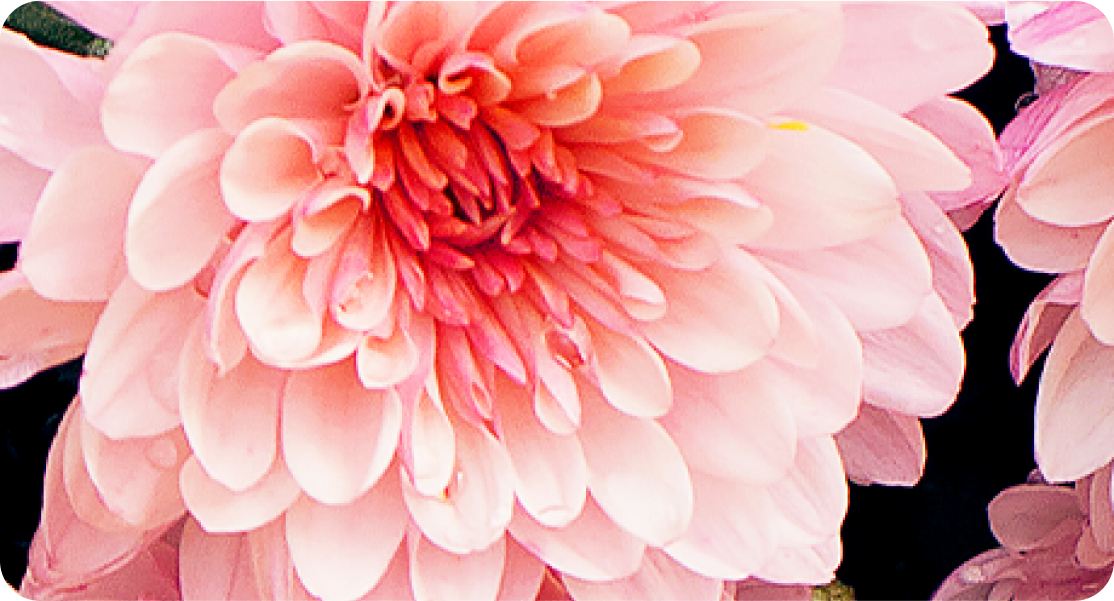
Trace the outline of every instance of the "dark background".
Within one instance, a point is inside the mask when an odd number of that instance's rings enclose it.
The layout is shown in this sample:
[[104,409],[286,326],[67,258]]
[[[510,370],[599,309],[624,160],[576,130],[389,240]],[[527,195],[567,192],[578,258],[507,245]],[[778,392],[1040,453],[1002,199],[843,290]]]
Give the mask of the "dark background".
[[[954,407],[942,417],[923,421],[928,450],[926,472],[921,482],[913,488],[851,487],[850,508],[843,528],[844,560],[837,577],[853,588],[858,599],[926,599],[953,569],[971,557],[997,545],[988,528],[985,505],[1002,489],[1023,482],[1034,466],[1032,441],[1035,374],[1020,389],[1013,384],[1008,369],[1009,344],[1026,306],[1050,278],[1021,271],[1011,265],[992,240],[992,213],[986,214],[966,235],[976,273],[975,319],[964,333],[968,364],[964,386]],[[7,581],[17,588],[25,570],[28,545],[38,521],[46,454],[58,423],[76,387],[80,364],[75,362],[41,374],[16,390],[0,391],[0,479],[6,494],[0,528],[0,566]],[[1003,29],[991,28],[999,54],[994,70],[981,81],[958,95],[979,107],[999,132],[1013,115],[1017,101],[1032,88],[1032,76],[1026,62],[1006,50]],[[15,246],[0,247],[0,269],[8,269],[15,260]],[[1040,374],[1040,363],[1031,372]]]

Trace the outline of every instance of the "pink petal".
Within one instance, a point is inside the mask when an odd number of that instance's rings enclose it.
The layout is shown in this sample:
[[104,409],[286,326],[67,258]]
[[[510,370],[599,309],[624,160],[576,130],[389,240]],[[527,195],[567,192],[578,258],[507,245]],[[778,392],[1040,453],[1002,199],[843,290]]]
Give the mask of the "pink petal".
[[689,113],[677,120],[683,136],[680,143],[666,152],[658,152],[639,142],[632,142],[616,148],[616,152],[625,158],[651,165],[669,171],[695,177],[714,180],[732,180],[744,175],[762,161],[765,146],[766,130],[759,121],[745,115],[724,110],[703,109]]
[[409,564],[409,545],[401,544],[388,565],[386,572],[372,590],[361,598],[360,601],[414,601],[414,595],[411,580]]
[[1077,535],[1086,518],[1077,503],[1074,492],[1069,488],[1044,485],[1019,485],[1004,490],[993,499],[988,506],[991,530],[1004,547],[1019,551],[1027,551],[1046,546],[1066,536]]
[[146,166],[144,161],[124,155],[106,147],[96,146],[76,151],[52,176],[43,190],[26,236],[20,248],[19,268],[41,295],[58,300],[85,301],[102,301],[108,298],[126,272],[123,253],[123,242],[128,204]]
[[1106,552],[1114,551],[1114,508],[1111,493],[1112,489],[1111,482],[1112,467],[1108,464],[1094,473],[1087,501],[1089,509],[1088,516],[1093,534],[1099,547]]
[[671,363],[670,375],[675,387],[675,406],[660,421],[692,469],[725,479],[753,483],[771,482],[781,478],[793,464],[797,435],[792,407],[783,401],[783,393],[776,373],[772,373],[766,362],[760,362],[741,371],[716,376],[701,374]]
[[740,369],[760,358],[773,342],[778,322],[776,301],[761,277],[762,269],[742,250],[725,250],[721,260],[702,272],[688,272],[647,266],[647,273],[662,289],[666,296],[669,309],[665,317],[657,321],[640,324],[639,329],[654,346],[668,358],[696,370],[709,373],[723,373]]
[[0,148],[0,175],[6,183],[5,193],[0,199],[0,243],[16,242],[24,238],[29,228],[32,216],[41,193],[50,175],[48,171],[39,168],[4,148]]
[[1059,273],[1078,270],[1086,266],[1097,242],[1107,228],[1107,224],[1103,223],[1081,227],[1062,227],[1034,219],[1022,210],[1015,199],[1016,188],[1011,188],[1000,198],[995,215],[995,239],[1014,263],[1023,268],[1048,273]]
[[146,529],[152,529],[177,519],[186,511],[176,484],[179,469],[188,456],[188,446],[180,430],[176,429],[155,437],[114,440],[99,432],[83,419],[81,423],[81,446],[90,478],[95,485],[107,508],[130,524]]
[[783,544],[791,540],[796,544],[816,545],[827,540],[838,532],[848,505],[848,488],[837,446],[831,436],[820,436],[812,438],[799,440],[794,466],[784,479],[767,488],[782,519],[778,530]]
[[303,496],[291,507],[286,516],[286,538],[297,574],[307,591],[325,601],[354,601],[370,591],[383,577],[403,538],[408,521],[396,479],[388,477],[383,479],[364,496],[347,505],[323,505]]
[[[338,41],[343,41],[343,45],[353,50],[359,50],[368,7],[362,4],[354,5],[342,2],[333,3],[323,2],[269,2],[265,4],[264,15],[266,28],[275,37],[285,44],[311,39],[324,39]],[[342,5],[330,10],[332,4]]]
[[323,503],[332,504],[350,503],[377,483],[387,469],[395,453],[401,428],[402,413],[397,394],[392,389],[368,390],[360,384],[351,361],[343,361],[334,365],[292,373],[287,383],[282,404],[282,437],[283,455],[296,479],[306,494]]
[[101,130],[99,116],[94,105],[82,102],[70,92],[42,55],[48,51],[35,46],[24,36],[5,29],[0,36],[0,80],[19,83],[20,93],[6,94],[0,101],[0,114],[3,118],[3,125],[0,129],[0,145],[37,167],[49,170],[56,170],[70,154],[85,146],[105,144]]
[[1011,373],[1015,381],[1020,384],[1039,357],[1052,344],[1065,321],[1080,301],[1083,285],[1083,272],[1072,272],[1059,277],[1051,283],[1032,301],[1023,318],[1011,347],[1010,358]]
[[1113,385],[1114,374],[1103,367],[1114,360],[1114,350],[1093,338],[1078,312],[1074,312],[1065,322],[1048,355],[1037,398],[1035,438],[1038,465],[1048,481],[1059,482],[1078,479],[1106,464],[1114,455],[1114,451],[1107,442],[1114,436],[1114,423],[1107,393]]
[[585,416],[579,434],[588,468],[588,488],[603,511],[619,526],[655,546],[663,546],[682,535],[692,518],[693,504],[692,484],[686,464],[676,445],[662,426],[650,419],[630,417],[612,409],[594,386],[582,381],[579,386]]
[[882,408],[922,417],[931,417],[943,413],[954,401],[962,380],[965,364],[963,343],[947,309],[936,294],[926,297],[919,312],[908,323],[896,328],[862,333],[864,362],[863,389],[864,399]]
[[666,366],[658,352],[642,337],[622,334],[603,326],[595,326],[589,321],[589,326],[595,358],[594,370],[599,383],[600,390],[611,406],[627,415],[650,418],[665,415],[673,404],[673,392]]
[[918,482],[924,471],[926,449],[920,423],[916,417],[889,411],[863,402],[858,416],[847,428],[836,434],[835,438],[842,456],[845,469],[851,481],[861,485],[873,484],[911,486]]
[[356,366],[360,381],[366,388],[387,388],[399,383],[411,376],[417,368],[419,350],[409,334],[397,324],[386,338],[382,338],[370,333],[364,336],[356,351]]
[[[965,87],[987,71],[994,60],[994,51],[988,40],[988,33],[984,25],[962,6],[947,4],[918,5],[906,4],[869,4],[845,6],[844,44],[838,62],[826,82],[878,103],[897,113],[904,113],[941,94]],[[940,61],[939,56],[948,56],[948,61]]]
[[781,548],[754,576],[774,583],[787,584],[802,584],[821,585],[829,583],[835,578],[835,571],[840,562],[842,555],[841,541],[839,536],[835,536],[819,544],[811,546]]
[[282,119],[267,117],[253,122],[241,131],[225,154],[220,167],[220,187],[229,210],[240,219],[251,221],[263,221],[275,219],[287,212],[315,186],[321,181],[322,175],[316,164],[317,143],[304,131],[292,122]]
[[506,449],[485,429],[480,429],[461,422],[453,422],[456,444],[456,467],[448,486],[436,496],[423,495],[403,475],[403,496],[412,518],[426,537],[439,546],[452,553],[465,554],[485,549],[501,537],[511,518],[514,504],[514,471]]
[[601,583],[586,581],[567,576],[562,579],[572,597],[578,601],[600,601],[608,599],[636,599],[669,601],[682,598],[693,600],[720,601],[723,590],[723,581],[704,577],[690,571],[657,549],[650,549],[644,554],[642,565],[637,572],[623,579]]
[[198,319],[192,327],[181,360],[178,379],[179,407],[184,429],[197,460],[211,477],[225,487],[238,492],[254,486],[270,469],[276,455],[279,418],[279,403],[286,380],[287,372],[269,368],[251,357],[247,357],[226,374],[218,375],[216,366],[206,358],[203,349],[203,321]]
[[504,536],[506,561],[503,571],[502,579],[497,597],[497,601],[514,601],[520,599],[533,599],[538,598],[539,589],[547,573],[547,566],[539,559],[527,550],[513,538]]
[[[403,408],[403,425],[400,445],[401,457],[416,491],[423,495],[432,496],[441,494],[452,479],[456,461],[456,435],[437,390],[426,386],[426,380],[429,370],[428,366],[397,387]],[[429,353],[420,353],[424,361],[431,361],[434,347],[429,346]],[[407,390],[416,384],[420,387],[414,392]],[[432,324],[426,322],[426,326],[432,330]]]
[[253,53],[266,52],[278,44],[265,30],[262,17],[263,5],[255,3],[229,3],[209,5],[188,3],[149,3],[137,10],[134,20],[125,33],[115,40],[112,53],[127,57],[139,44],[161,32],[179,32],[222,43],[236,45],[253,49]]
[[961,329],[967,325],[973,317],[974,291],[974,274],[966,243],[956,226],[928,195],[915,193],[902,194],[903,214],[920,239],[928,255],[931,266],[933,287],[950,311],[957,328]]
[[215,95],[212,109],[221,125],[228,131],[239,132],[255,121],[267,117],[322,119],[344,119],[355,103],[366,95],[370,85],[370,75],[358,57],[350,51],[334,44],[316,40],[308,40],[287,45],[272,53],[263,60],[251,64],[239,71],[232,80]]
[[206,532],[193,520],[187,520],[183,529],[180,549],[179,568],[182,598],[186,600],[209,601],[255,600],[259,598],[254,579],[250,546],[248,538],[240,534],[231,535],[211,534]]
[[158,157],[180,138],[195,131],[219,126],[212,109],[213,98],[234,77],[235,69],[254,55],[245,48],[226,46],[207,39],[184,33],[172,32],[152,37],[135,49],[123,64],[107,88],[101,110],[106,135],[111,143],[121,150],[150,157]]
[[345,244],[334,278],[331,311],[338,324],[350,329],[365,331],[381,324],[391,311],[398,282],[397,271],[394,259],[386,240],[385,222],[360,220],[356,225]]
[[1096,338],[1106,344],[1114,343],[1114,312],[1107,297],[1114,288],[1114,266],[1111,261],[1114,250],[1114,234],[1111,227],[1107,225],[1107,231],[1100,237],[1092,255],[1092,259],[1085,272],[1080,309],[1080,314]]
[[787,249],[818,248],[851,242],[882,231],[898,215],[897,190],[889,175],[875,159],[849,140],[816,126],[792,122],[773,126],[768,135],[769,147],[765,160],[743,178],[747,189],[774,213],[774,225],[752,243],[756,246]]
[[212,533],[229,533],[250,531],[272,521],[288,509],[299,497],[301,491],[281,459],[276,459],[267,473],[250,487],[240,491],[231,490],[212,478],[193,455],[182,467],[179,484],[184,501],[191,514],[206,531]]
[[[764,115],[777,110],[817,85],[832,66],[840,44],[838,13],[833,7],[779,7],[728,5],[727,10],[738,13],[717,16],[684,29],[684,33],[697,47],[700,53],[699,67],[693,76],[675,88],[655,94],[641,94],[631,99],[640,106],[653,107],[684,107],[712,104],[736,109],[749,114]],[[655,8],[656,17],[668,18],[669,12]],[[741,63],[736,59],[745,55],[750,59]],[[682,15],[677,21],[687,24]]]
[[1025,171],[1016,193],[1016,202],[1028,214],[1036,219],[1060,226],[1085,226],[1107,221],[1114,215],[1114,211],[1111,207],[1114,196],[1110,191],[1114,184],[1114,174],[1101,158],[1114,134],[1114,114],[1101,119],[1095,119],[1077,128],[1042,152]]
[[83,353],[103,307],[102,303],[63,303],[47,300],[37,294],[19,271],[0,272],[0,314],[11,317],[0,321],[0,389],[14,387],[41,371],[79,356]]
[[161,294],[151,294],[126,278],[110,299],[93,333],[86,355],[80,389],[89,422],[107,436],[118,438],[161,434],[179,425],[177,379],[178,360],[191,322],[202,311],[203,301],[191,288],[184,288]]
[[519,543],[553,569],[580,579],[596,582],[613,580],[631,575],[639,568],[646,545],[639,539],[619,527],[603,513],[595,501],[590,499],[578,517],[567,526],[560,528],[548,528],[537,523],[516,505],[513,518],[509,526],[509,531]]
[[[95,528],[107,531],[133,530],[138,527],[130,524],[106,505],[101,493],[91,478],[82,446],[82,430],[86,428],[84,417],[78,409],[80,401],[73,405],[76,417],[63,416],[63,421],[56,436],[57,441],[55,446],[59,447],[62,478],[69,505],[78,519]],[[72,427],[67,425],[76,421]]]
[[695,496],[694,516],[689,528],[681,538],[666,546],[663,550],[680,564],[706,577],[734,580],[744,578],[762,566],[775,549],[777,538],[776,526],[777,522],[776,510],[768,492],[761,487],[725,480],[694,472],[693,477]]
[[505,541],[502,537],[487,548],[464,555],[455,554],[444,550],[416,533],[408,538],[410,553],[410,573],[415,601],[421,601],[446,599],[495,600],[503,574],[506,551]]
[[1062,2],[1040,7],[1035,16],[1031,7],[1006,5],[1005,16],[1008,27],[1011,48],[1016,52],[1042,64],[1062,66],[1081,71],[1114,71],[1114,33],[1109,22],[1101,9],[1086,2]]
[[923,245],[905,219],[897,219],[869,238],[834,247],[806,252],[768,251],[762,254],[772,260],[765,263],[780,277],[788,270],[819,289],[840,308],[857,330],[875,330],[900,326],[915,315],[932,289],[931,267]]
[[110,1],[91,3],[82,1],[62,0],[50,3],[53,7],[83,26],[96,33],[109,39],[114,39],[125,33],[136,17],[137,12],[144,4],[131,1]]
[[[922,190],[962,190],[971,183],[971,171],[944,143],[914,123],[867,99],[841,89],[824,87],[803,98],[791,111],[792,115],[825,128],[854,142],[873,156],[891,176],[899,191]],[[991,145],[996,148],[991,131]]]
[[969,205],[974,201],[995,196],[1008,183],[1004,168],[1004,159],[991,124],[975,107],[961,100],[950,97],[937,97],[907,113],[907,118],[920,125],[936,136],[953,151],[958,158],[971,169],[971,185],[955,192],[933,192],[932,197],[944,210],[951,211]]
[[587,491],[587,470],[583,450],[577,437],[571,434],[555,434],[542,425],[532,410],[533,404],[528,389],[497,375],[494,396],[497,407],[497,432],[509,455],[515,473],[515,495],[522,508],[542,525],[555,528],[565,526],[579,515],[584,505]]
[[168,148],[146,173],[137,188],[129,210],[124,243],[129,272],[138,283],[151,290],[166,290],[183,285],[193,278],[207,265],[229,230],[236,222],[222,202],[217,176],[217,169],[231,139],[219,129],[206,129],[189,134]]

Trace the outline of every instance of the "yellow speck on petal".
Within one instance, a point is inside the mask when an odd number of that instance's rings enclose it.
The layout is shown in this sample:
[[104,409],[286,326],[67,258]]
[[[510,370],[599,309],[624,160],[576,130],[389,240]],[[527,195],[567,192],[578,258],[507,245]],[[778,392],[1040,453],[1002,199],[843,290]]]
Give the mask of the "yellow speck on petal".
[[796,131],[805,131],[808,129],[808,125],[803,122],[795,120],[790,120],[771,124],[768,126],[774,129]]

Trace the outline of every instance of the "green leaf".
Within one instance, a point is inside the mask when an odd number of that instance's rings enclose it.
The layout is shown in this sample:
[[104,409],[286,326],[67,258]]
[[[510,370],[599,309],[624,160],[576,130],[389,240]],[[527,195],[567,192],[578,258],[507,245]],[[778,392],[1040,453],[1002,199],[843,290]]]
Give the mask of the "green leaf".
[[15,9],[4,23],[5,27],[24,34],[34,43],[68,53],[83,56],[102,58],[107,55],[112,46],[112,41],[99,36],[43,2],[28,2]]

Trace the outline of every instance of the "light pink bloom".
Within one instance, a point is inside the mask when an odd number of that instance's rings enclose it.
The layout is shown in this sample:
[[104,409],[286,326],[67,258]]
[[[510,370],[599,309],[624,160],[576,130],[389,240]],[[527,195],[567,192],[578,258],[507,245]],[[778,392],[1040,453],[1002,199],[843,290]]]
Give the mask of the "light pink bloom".
[[985,552],[964,563],[945,580],[932,597],[937,600],[1008,599],[1055,599],[1067,601],[1081,600],[1094,596],[1109,580],[1114,559],[1114,517],[1111,513],[1110,488],[1110,465],[1070,486],[1054,486],[1041,481],[1038,475],[1029,483],[1009,488],[998,494],[988,506],[990,526],[1002,547]]
[[950,5],[798,5],[370,4],[171,4],[143,6],[130,19],[107,62],[99,118],[107,141],[68,152],[36,202],[16,270],[46,302],[104,306],[88,344],[79,396],[52,450],[44,511],[23,592],[41,598],[80,596],[92,585],[110,587],[164,543],[176,551],[182,598],[525,598],[547,583],[577,598],[720,598],[724,581],[756,577],[779,583],[826,583],[840,560],[839,528],[847,503],[844,463],[858,481],[909,483],[919,477],[924,451],[917,417],[941,413],[953,400],[964,365],[958,330],[971,314],[970,268],[961,239],[944,211],[969,207],[999,156],[972,107],[942,97],[981,76],[993,58],[984,27],[965,9]]
[[[1108,299],[1112,259],[1110,225],[1114,212],[1114,200],[1109,192],[1114,184],[1114,167],[1109,150],[1114,144],[1114,73],[1060,73],[1038,64],[1040,98],[1020,112],[1002,134],[1001,143],[1012,179],[997,208],[995,237],[1013,261],[1024,268],[1060,276],[1031,304],[1012,350],[1012,370],[1019,381],[1042,352],[1051,347],[1038,392],[1035,439],[1038,464],[1046,477],[1055,482],[1078,480],[1114,459],[1109,398],[1114,386],[1106,372],[1114,357],[1110,346],[1114,341],[1114,307]],[[1111,50],[1101,45],[1088,46],[1094,56],[1111,55]],[[1043,18],[1055,20],[1059,8],[1051,8]],[[1064,27],[1074,26],[1075,21],[1067,18]]]

